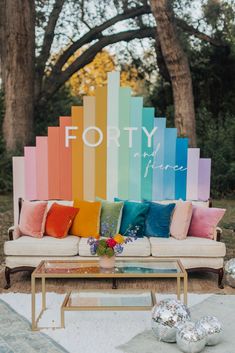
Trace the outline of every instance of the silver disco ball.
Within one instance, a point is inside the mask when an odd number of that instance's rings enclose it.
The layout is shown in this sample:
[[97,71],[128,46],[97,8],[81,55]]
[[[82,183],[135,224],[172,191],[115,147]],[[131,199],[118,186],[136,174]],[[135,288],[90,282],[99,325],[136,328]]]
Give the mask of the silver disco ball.
[[190,319],[190,313],[188,307],[179,301],[172,299],[166,299],[161,301],[153,307],[152,312],[152,328],[153,332],[159,341],[162,341],[171,343],[176,342],[176,334],[178,325]]
[[206,345],[212,346],[218,344],[220,341],[221,343],[222,331],[222,326],[220,322],[216,317],[212,316],[205,316],[199,320],[197,324],[202,327],[206,330],[207,336]]
[[225,268],[225,272],[226,280],[227,282],[230,286],[235,288],[235,258],[233,258],[226,263]]
[[201,352],[204,348],[206,344],[206,331],[203,327],[196,324],[193,322],[189,321],[180,326],[177,332],[176,337],[177,344],[180,350],[185,353],[197,353]]

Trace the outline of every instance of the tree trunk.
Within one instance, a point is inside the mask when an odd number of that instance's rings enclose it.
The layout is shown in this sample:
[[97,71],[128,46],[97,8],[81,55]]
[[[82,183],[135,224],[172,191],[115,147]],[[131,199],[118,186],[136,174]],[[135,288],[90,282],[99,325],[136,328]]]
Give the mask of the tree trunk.
[[3,124],[3,134],[6,146],[8,152],[22,151],[23,146],[27,144],[31,141],[33,130],[34,98],[34,79],[35,41],[35,16],[34,1],[30,0],[0,0],[1,15],[0,16],[0,44],[1,48],[0,52],[2,72],[3,87],[5,98],[5,114]]
[[177,128],[180,136],[185,136],[189,137],[189,142],[190,146],[195,147],[196,145],[195,117],[194,100],[191,75],[187,56],[182,47],[179,39],[177,35],[177,30],[174,19],[172,4],[170,0],[151,0],[151,5],[152,11],[157,23],[157,36],[160,43],[162,52],[170,77],[172,85],[174,102],[175,125]]

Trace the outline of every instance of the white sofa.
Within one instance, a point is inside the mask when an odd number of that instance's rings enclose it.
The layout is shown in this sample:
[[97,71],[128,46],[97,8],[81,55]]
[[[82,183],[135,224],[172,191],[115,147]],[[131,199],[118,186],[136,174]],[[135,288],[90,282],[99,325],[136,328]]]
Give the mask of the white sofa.
[[[146,237],[140,238],[133,242],[126,244],[123,253],[118,257],[123,258],[133,259],[144,258],[167,258],[180,259],[182,263],[188,272],[197,270],[214,272],[218,274],[218,285],[222,288],[224,257],[226,253],[226,248],[224,243],[220,242],[221,232],[219,228],[215,231],[214,240],[195,237],[188,237],[184,240],[177,240],[171,236],[170,238]],[[90,253],[90,248],[87,242],[87,238],[80,238],[76,236],[70,235],[65,238],[61,239],[45,236],[41,239],[25,236],[23,236],[13,241],[13,227],[9,229],[9,236],[10,240],[5,242],[4,246],[5,260],[6,268],[5,266],[6,288],[10,288],[10,275],[16,272],[28,270],[32,271],[43,259],[48,259],[81,260],[94,258]],[[204,206],[209,206],[209,203],[203,203]],[[172,201],[163,201],[165,203]]]

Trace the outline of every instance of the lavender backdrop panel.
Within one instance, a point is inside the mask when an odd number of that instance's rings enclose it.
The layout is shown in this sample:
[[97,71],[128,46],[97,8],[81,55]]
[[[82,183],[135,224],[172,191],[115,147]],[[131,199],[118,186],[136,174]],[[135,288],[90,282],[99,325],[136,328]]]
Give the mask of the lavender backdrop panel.
[[200,158],[199,161],[198,180],[198,200],[207,201],[210,197],[210,189],[211,169],[211,159],[205,158]]
[[190,148],[188,149],[187,168],[187,186],[186,199],[189,200],[198,200],[198,175],[199,165],[200,149],[198,148]]

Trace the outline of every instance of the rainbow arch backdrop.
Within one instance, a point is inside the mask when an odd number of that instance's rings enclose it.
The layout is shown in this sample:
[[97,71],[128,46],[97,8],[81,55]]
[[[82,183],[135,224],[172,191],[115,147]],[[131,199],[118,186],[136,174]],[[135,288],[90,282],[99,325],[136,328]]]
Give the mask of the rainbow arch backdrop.
[[[70,117],[59,117],[59,127],[48,127],[48,136],[36,136],[36,146],[26,146],[22,157],[13,157],[13,182],[15,221],[17,220],[17,201],[20,196],[28,200],[63,199],[67,200],[78,199],[94,200],[97,196],[111,201],[115,197],[136,200],[173,200],[177,199],[190,200],[208,200],[210,195],[211,158],[200,158],[200,148],[188,148],[188,138],[182,137],[177,137],[177,128],[166,128],[166,117],[155,117],[154,107],[143,107],[143,97],[131,97],[131,89],[127,87],[120,87],[120,72],[110,72],[108,76],[107,85],[96,89],[95,96],[86,96],[83,100],[83,106],[72,106]],[[68,148],[65,143],[67,133]]]

